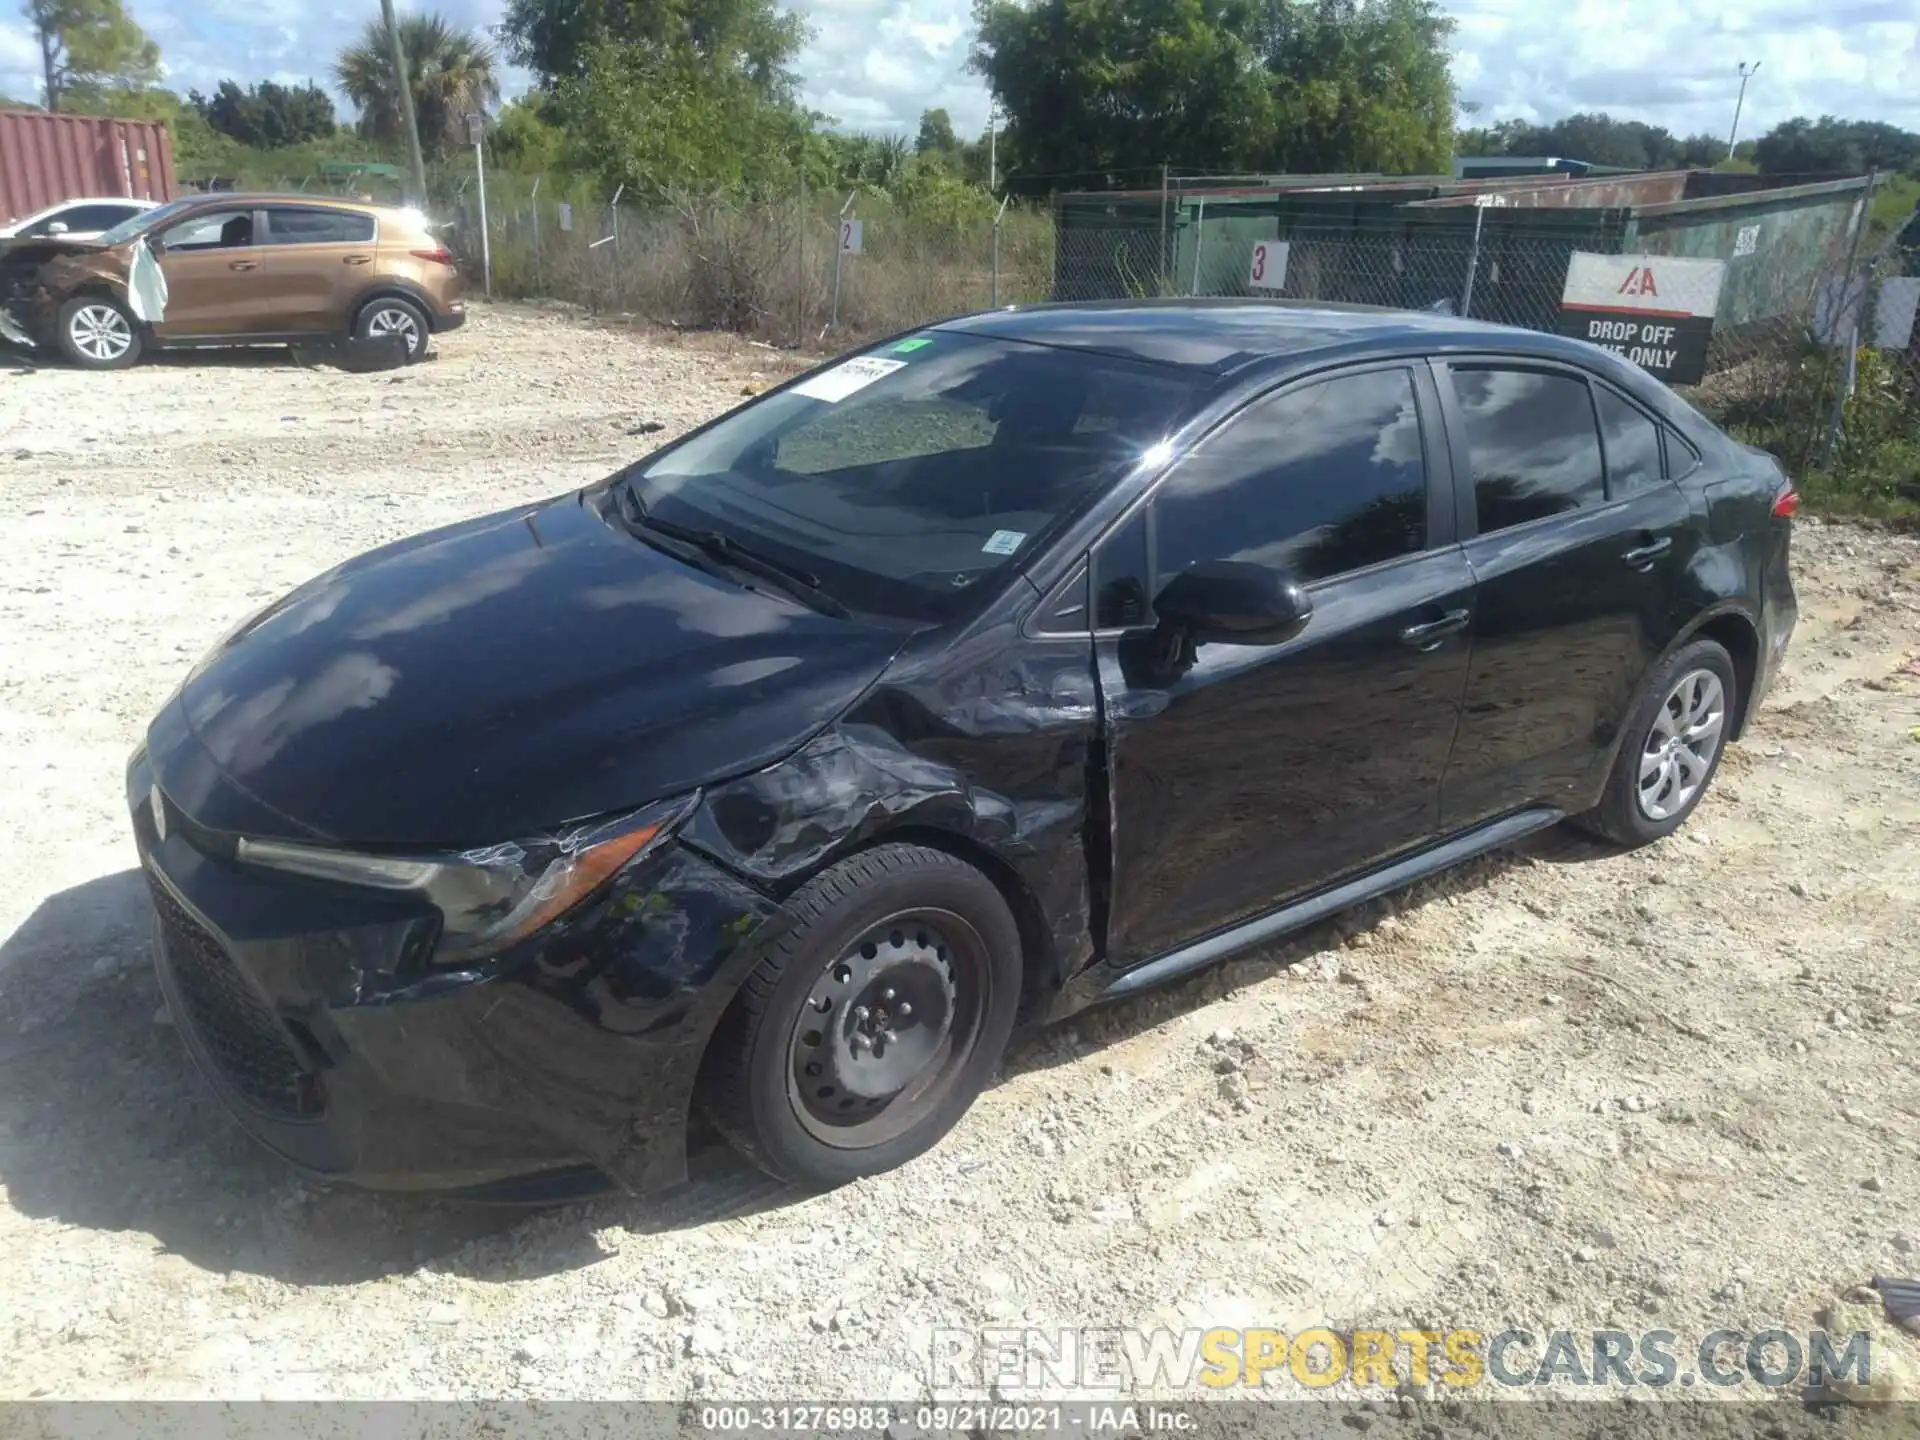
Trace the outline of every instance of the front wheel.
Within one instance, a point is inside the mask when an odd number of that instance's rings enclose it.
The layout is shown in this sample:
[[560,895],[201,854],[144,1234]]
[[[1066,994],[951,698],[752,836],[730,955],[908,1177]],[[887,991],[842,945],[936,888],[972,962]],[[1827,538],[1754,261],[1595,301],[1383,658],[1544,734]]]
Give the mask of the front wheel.
[[933,1146],[962,1116],[999,1067],[1018,1005],[1023,970],[1018,928],[999,890],[979,871],[943,851],[893,843],[843,860],[801,888],[772,923],[758,965],[745,982],[706,1053],[701,1088],[704,1107],[722,1133],[752,1161],[776,1177],[813,1188],[827,1188],[897,1167]]
[[1585,828],[1622,845],[1637,847],[1677,831],[1698,805],[1716,771],[1736,714],[1737,676],[1729,653],[1716,641],[1701,638],[1686,645],[1655,670],[1630,723],[1599,805],[1576,820]]
[[99,370],[124,368],[137,362],[143,348],[140,329],[128,311],[117,301],[105,295],[82,295],[69,300],[60,308],[56,320],[56,337],[60,350],[70,362],[83,368]]
[[424,312],[410,301],[392,297],[383,297],[371,301],[358,313],[353,336],[360,341],[398,340],[405,346],[407,363],[419,360],[426,350],[431,329]]

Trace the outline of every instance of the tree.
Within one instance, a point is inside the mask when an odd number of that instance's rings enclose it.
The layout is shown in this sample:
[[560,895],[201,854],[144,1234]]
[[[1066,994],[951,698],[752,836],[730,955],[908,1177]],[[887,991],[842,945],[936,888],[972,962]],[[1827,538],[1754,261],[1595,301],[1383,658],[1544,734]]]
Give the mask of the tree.
[[608,185],[625,184],[632,193],[657,198],[686,193],[757,188],[784,181],[804,147],[807,116],[784,99],[770,96],[729,56],[706,54],[688,43],[653,46],[601,40],[589,47],[582,76],[562,83],[555,98],[570,149]]
[[943,108],[924,110],[920,118],[914,149],[923,154],[957,155],[961,147],[954,131],[948,111]]
[[585,77],[594,48],[602,42],[648,46],[656,50],[684,47],[705,62],[720,62],[739,71],[769,100],[791,93],[795,81],[787,68],[806,40],[806,24],[796,15],[776,8],[775,0],[508,0],[505,16],[498,30],[511,60],[534,71],[549,89]]
[[[496,49],[437,13],[408,14],[399,21],[400,40],[406,59],[422,145],[438,155],[466,143],[465,115],[490,111],[500,100]],[[369,21],[356,42],[342,51],[333,69],[343,91],[360,111],[360,131],[369,138],[392,143],[402,136],[400,109],[385,27],[378,19]]]
[[1834,172],[1862,173],[1873,167],[1885,172],[1920,170],[1920,135],[1882,122],[1847,121],[1828,115],[1815,120],[1800,116],[1781,123],[1756,141],[1754,157],[1761,172],[1767,174]]
[[986,79],[1007,119],[1001,149],[1006,168],[1043,176],[1137,175],[1166,161],[1188,169],[1428,172],[1444,167],[1452,147],[1453,92],[1445,43],[1453,25],[1431,0],[1032,0],[975,0],[978,35],[970,65]]
[[160,75],[158,47],[127,14],[121,0],[26,0],[24,11],[40,48],[46,109],[57,113],[68,91],[78,88],[140,88],[155,83]]
[[266,81],[243,90],[236,82],[223,80],[211,98],[191,91],[188,100],[214,130],[248,146],[264,149],[277,149],[331,136],[336,128],[335,110],[329,94],[312,83],[297,88]]

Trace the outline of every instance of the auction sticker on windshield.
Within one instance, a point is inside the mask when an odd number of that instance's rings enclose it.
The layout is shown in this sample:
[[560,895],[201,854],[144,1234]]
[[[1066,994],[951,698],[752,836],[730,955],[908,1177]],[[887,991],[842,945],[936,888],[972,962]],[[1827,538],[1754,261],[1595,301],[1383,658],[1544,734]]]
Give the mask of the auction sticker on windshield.
[[810,378],[795,387],[796,394],[836,403],[905,366],[907,362],[872,356],[856,357]]

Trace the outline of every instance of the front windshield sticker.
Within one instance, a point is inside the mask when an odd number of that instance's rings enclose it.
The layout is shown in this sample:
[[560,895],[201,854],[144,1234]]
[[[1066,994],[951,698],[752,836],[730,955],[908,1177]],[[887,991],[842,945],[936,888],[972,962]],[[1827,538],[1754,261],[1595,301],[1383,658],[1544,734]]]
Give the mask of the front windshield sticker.
[[812,377],[794,388],[794,393],[811,398],[837,403],[885,376],[905,367],[906,362],[871,356],[855,358]]
[[902,341],[890,347],[891,352],[898,354],[910,353],[926,347],[932,343],[931,339],[926,337],[914,337]]
[[1025,532],[1018,532],[1007,530],[996,530],[982,546],[983,553],[999,555],[1013,555],[1028,536]]

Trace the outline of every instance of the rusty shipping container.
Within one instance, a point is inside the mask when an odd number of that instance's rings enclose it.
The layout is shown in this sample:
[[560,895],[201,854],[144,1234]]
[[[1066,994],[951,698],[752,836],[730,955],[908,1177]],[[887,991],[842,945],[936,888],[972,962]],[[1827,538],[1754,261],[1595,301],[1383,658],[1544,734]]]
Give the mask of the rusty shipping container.
[[102,117],[46,114],[40,111],[0,109],[0,223],[24,217],[61,201],[81,197],[127,197],[161,201],[173,199],[175,183],[169,133],[163,123]]

